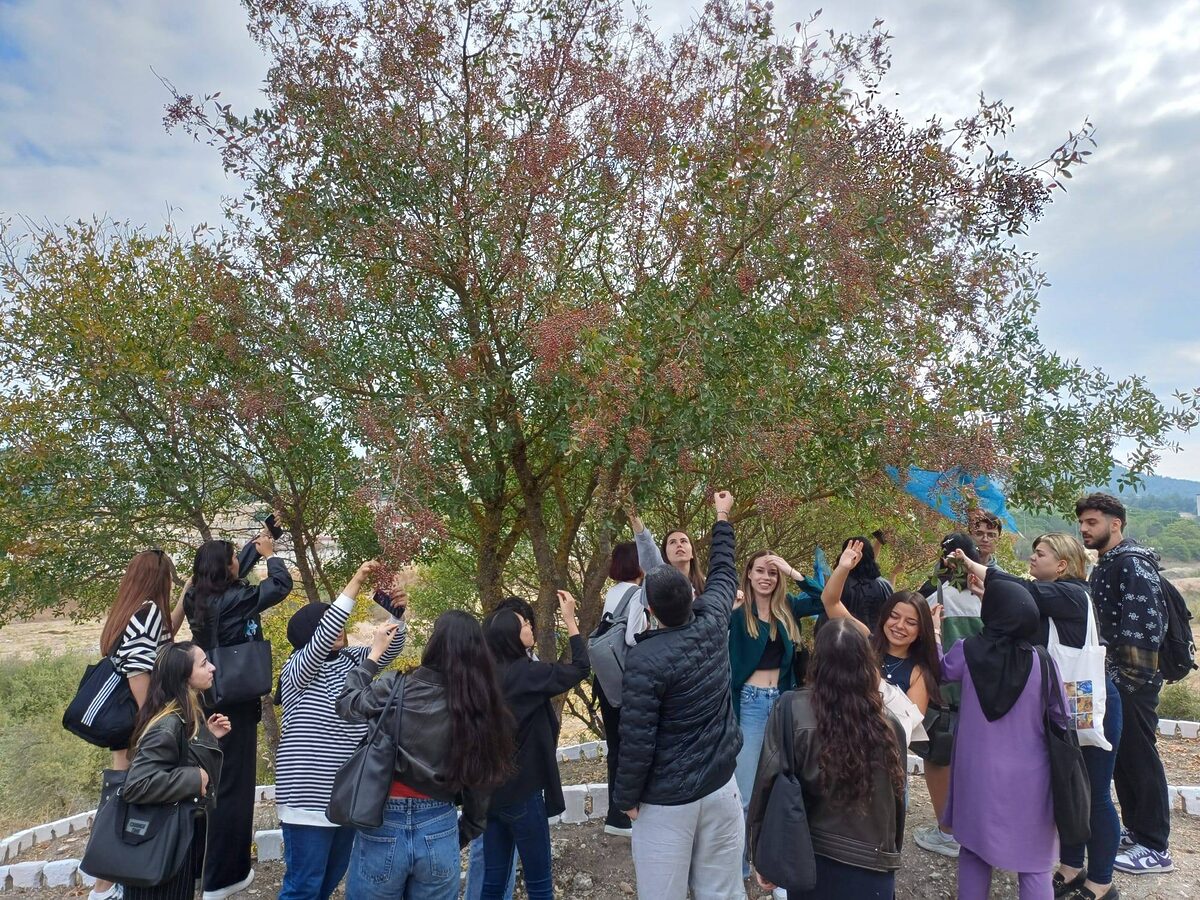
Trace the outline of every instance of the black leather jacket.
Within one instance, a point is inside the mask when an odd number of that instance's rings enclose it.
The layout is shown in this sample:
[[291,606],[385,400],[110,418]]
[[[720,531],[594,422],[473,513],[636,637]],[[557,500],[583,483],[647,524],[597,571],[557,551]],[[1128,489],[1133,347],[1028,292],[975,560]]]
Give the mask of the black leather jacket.
[[397,677],[406,678],[402,714],[396,705],[389,707],[382,725],[396,742],[397,752],[394,778],[413,790],[435,799],[453,803],[461,802],[462,814],[459,823],[460,846],[464,845],[484,831],[489,795],[449,781],[444,767],[451,739],[449,713],[444,679],[440,673],[422,666],[407,674],[389,672],[376,679],[379,667],[369,658],[348,674],[336,707],[338,715],[348,722],[369,724],[381,714]]
[[[839,862],[875,871],[893,871],[899,868],[903,838],[905,809],[902,796],[897,799],[881,758],[872,769],[872,785],[866,809],[851,807],[843,803],[825,801],[821,791],[820,746],[809,689],[783,693],[769,719],[748,812],[747,822],[752,850],[756,847],[772,785],[782,766],[782,707],[785,702],[792,704],[794,753],[802,785],[814,852]],[[898,744],[902,766],[907,756],[904,732],[899,723],[888,713]]]
[[222,754],[217,741],[204,722],[200,723],[198,734],[186,741],[186,758],[181,758],[180,752],[185,722],[179,714],[169,714],[156,721],[138,740],[122,794],[128,802],[140,804],[165,804],[201,795],[201,767],[208,773],[209,779],[204,796],[208,807],[215,806],[222,765]]
[[260,614],[285,599],[292,590],[293,580],[283,560],[273,556],[267,560],[267,575],[259,584],[253,585],[244,580],[261,557],[252,541],[246,545],[238,555],[239,580],[230,585],[219,597],[209,598],[208,614],[203,621],[198,621],[193,592],[189,589],[184,599],[184,610],[195,642],[208,653],[214,646],[213,637],[214,625],[220,623],[217,634],[219,645],[226,646],[262,639]]

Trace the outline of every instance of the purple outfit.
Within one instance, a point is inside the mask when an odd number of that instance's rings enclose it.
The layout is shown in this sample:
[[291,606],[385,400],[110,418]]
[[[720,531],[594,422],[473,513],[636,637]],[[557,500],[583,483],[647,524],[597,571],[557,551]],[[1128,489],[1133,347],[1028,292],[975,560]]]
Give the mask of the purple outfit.
[[[1026,685],[1013,707],[997,720],[989,722],[983,712],[964,656],[963,641],[957,642],[943,660],[943,679],[963,682],[960,719],[953,749],[951,782],[944,822],[962,846],[991,866],[1021,873],[1049,873],[1058,863],[1058,839],[1053,816],[1048,752],[1043,717],[1043,691],[1041,671],[1036,656]],[[1066,725],[1066,698],[1060,683],[1050,711],[1054,720]]]

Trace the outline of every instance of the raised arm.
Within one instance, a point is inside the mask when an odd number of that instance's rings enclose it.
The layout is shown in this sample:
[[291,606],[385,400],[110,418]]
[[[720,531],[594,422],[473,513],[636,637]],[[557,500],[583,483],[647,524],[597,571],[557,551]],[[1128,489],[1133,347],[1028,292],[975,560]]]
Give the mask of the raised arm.
[[731,614],[738,587],[738,577],[734,561],[735,547],[734,531],[728,520],[734,499],[729,491],[719,491],[714,495],[713,502],[716,518],[711,535],[711,549],[705,589],[696,600],[693,608],[697,617],[708,615],[723,616],[727,625]]
[[863,551],[862,541],[853,540],[848,543],[841,555],[822,592],[821,600],[826,613],[830,619],[849,618],[861,632],[869,636],[870,630],[866,625],[854,617],[843,603],[842,596],[850,573],[862,559]]

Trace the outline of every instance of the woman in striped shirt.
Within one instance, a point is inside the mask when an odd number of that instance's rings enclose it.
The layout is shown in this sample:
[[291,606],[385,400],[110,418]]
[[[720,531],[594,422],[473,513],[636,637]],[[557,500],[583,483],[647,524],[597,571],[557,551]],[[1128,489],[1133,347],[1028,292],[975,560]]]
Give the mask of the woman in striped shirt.
[[[175,571],[171,559],[160,549],[151,549],[136,554],[130,562],[118,587],[117,596],[107,616],[100,639],[102,653],[113,657],[116,670],[127,679],[131,691],[140,709],[145,702],[152,672],[161,647],[171,641],[170,618],[170,601]],[[122,895],[121,886],[98,880],[89,895],[89,900],[115,900]],[[128,737],[112,748],[111,768],[120,771],[129,770]]]
[[[278,698],[283,706],[282,734],[276,759],[276,800],[284,837],[285,873],[279,900],[328,900],[347,870],[355,833],[352,827],[334,825],[325,814],[336,772],[350,756],[368,730],[367,724],[346,722],[336,714],[336,703],[349,673],[364,661],[371,648],[364,646],[348,647],[344,629],[365,581],[379,567],[375,561],[362,564],[333,604],[311,603],[300,609],[289,619],[287,636],[294,649],[281,672]],[[406,638],[406,625],[401,621],[408,597],[399,591],[394,598],[377,591],[376,600],[391,612],[398,628],[378,664],[384,668],[402,652]]]

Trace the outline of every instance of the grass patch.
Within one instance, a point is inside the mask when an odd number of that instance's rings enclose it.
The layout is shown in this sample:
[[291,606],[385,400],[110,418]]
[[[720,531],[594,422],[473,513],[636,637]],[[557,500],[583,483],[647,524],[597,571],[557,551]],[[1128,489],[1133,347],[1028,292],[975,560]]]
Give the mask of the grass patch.
[[99,795],[101,771],[111,762],[110,752],[90,745],[61,728],[61,716],[74,694],[84,669],[92,660],[82,655],[52,657],[47,655],[31,661],[8,661],[0,663],[0,835],[4,836],[21,829],[94,808]]
[[1192,721],[1200,721],[1200,681],[1194,673],[1182,682],[1163,686],[1160,696],[1159,711],[1159,718]]

